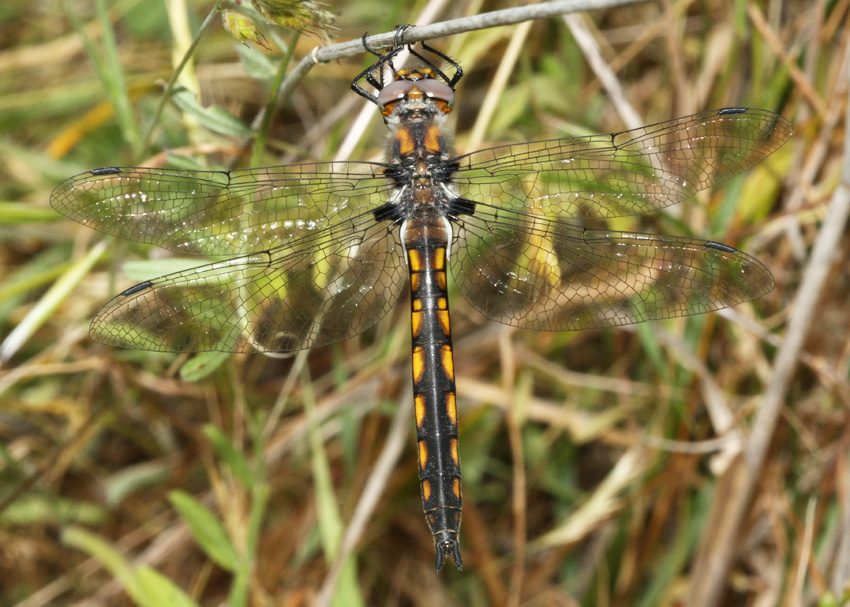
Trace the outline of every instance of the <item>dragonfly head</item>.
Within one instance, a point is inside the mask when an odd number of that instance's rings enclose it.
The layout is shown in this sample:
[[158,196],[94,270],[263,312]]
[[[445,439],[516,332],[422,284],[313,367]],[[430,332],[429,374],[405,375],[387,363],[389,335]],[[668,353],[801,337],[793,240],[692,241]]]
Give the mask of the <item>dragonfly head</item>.
[[442,80],[435,78],[434,70],[428,67],[415,68],[400,70],[396,73],[396,79],[378,92],[377,98],[379,107],[385,119],[394,113],[400,102],[405,101],[412,106],[420,106],[424,108],[426,104],[432,104],[439,113],[447,114],[451,112],[454,104],[454,92],[451,86]]

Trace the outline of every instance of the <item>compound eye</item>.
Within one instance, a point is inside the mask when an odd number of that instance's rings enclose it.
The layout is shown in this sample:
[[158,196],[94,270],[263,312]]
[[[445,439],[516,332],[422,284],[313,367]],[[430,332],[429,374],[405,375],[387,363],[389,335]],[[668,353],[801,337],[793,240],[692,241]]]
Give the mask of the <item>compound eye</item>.
[[398,80],[391,83],[380,90],[377,96],[379,105],[382,108],[392,103],[402,99],[415,87],[422,83],[405,80]]
[[429,98],[444,102],[451,108],[454,101],[454,92],[448,84],[442,81],[434,79],[424,79],[416,82],[417,88]]

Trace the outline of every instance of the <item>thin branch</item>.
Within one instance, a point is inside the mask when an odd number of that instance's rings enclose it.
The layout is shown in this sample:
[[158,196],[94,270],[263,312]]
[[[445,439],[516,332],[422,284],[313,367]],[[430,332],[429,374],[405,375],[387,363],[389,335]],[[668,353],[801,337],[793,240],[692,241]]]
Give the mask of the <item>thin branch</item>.
[[[649,0],[557,0],[548,2],[491,12],[422,26],[414,26],[404,32],[404,40],[407,44],[493,27],[516,24],[526,21],[580,12],[642,3]],[[311,54],[303,58],[283,82],[279,90],[278,97],[282,104],[289,97],[296,86],[314,65],[364,53],[363,40],[358,39],[314,49]],[[390,47],[394,44],[395,31],[366,37],[365,41],[369,48],[377,50]]]
[[[551,2],[547,2],[475,15],[423,26],[417,26],[407,29],[404,34],[404,42],[411,43],[499,26],[510,25],[532,20],[578,12],[582,12],[645,2],[648,0],[556,0]],[[320,62],[325,62],[361,53],[364,49],[360,39],[321,48],[316,52],[316,59]],[[376,50],[390,47],[394,44],[395,31],[366,37],[368,47]]]

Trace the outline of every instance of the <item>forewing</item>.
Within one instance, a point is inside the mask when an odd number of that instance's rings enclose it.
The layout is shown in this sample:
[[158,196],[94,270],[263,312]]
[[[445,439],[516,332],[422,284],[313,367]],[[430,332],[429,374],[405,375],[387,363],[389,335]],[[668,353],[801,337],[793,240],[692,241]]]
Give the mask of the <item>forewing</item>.
[[759,261],[740,251],[722,244],[694,239],[614,231],[586,229],[564,222],[501,211],[498,216],[478,213],[460,223],[452,258],[452,274],[460,290],[474,307],[491,319],[515,327],[551,331],[575,330],[631,324],[651,320],[705,313],[757,298],[773,290],[773,277]]
[[394,305],[406,274],[396,237],[386,224],[379,225],[370,216],[340,223],[270,250],[167,275],[135,286],[114,298],[99,311],[91,325],[91,334],[96,341],[120,347],[159,351],[188,352],[215,350],[227,352],[283,352],[310,348],[352,337],[375,323]]
[[364,162],[337,162],[229,171],[191,171],[145,168],[106,168],[80,174],[61,183],[51,194],[51,204],[60,213],[91,228],[119,237],[151,244],[182,253],[209,255],[239,255],[270,249],[280,243],[295,239],[369,212],[384,202],[393,185],[384,175],[384,165]]
[[670,206],[748,169],[784,144],[790,137],[793,129],[785,118],[762,109],[729,108],[682,118],[615,134],[545,141],[496,147],[459,157],[452,181],[460,196],[476,203],[509,210],[534,212],[550,218],[615,217],[637,214]]

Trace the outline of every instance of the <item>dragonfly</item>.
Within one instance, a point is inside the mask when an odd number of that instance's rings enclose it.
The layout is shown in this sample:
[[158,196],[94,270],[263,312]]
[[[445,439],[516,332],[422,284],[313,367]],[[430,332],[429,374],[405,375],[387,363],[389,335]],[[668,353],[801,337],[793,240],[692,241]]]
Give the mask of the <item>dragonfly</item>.
[[[462,503],[456,395],[447,275],[472,307],[489,319],[514,327],[544,331],[573,331],[706,313],[758,298],[773,290],[773,276],[759,260],[726,244],[693,238],[608,230],[603,220],[664,209],[743,172],[782,146],[793,134],[789,121],[771,111],[738,107],[710,111],[617,133],[503,145],[457,156],[447,125],[463,70],[454,60],[422,42],[420,51],[400,40],[384,54],[369,49],[378,59],[352,81],[352,90],[378,106],[388,130],[385,162],[347,161],[216,171],[108,167],[89,171],[66,180],[53,191],[50,204],[60,213],[97,231],[182,253],[214,257],[217,261],[142,282],[120,293],[98,311],[89,328],[93,340],[118,347],[169,352],[289,352],[317,347],[355,337],[391,311],[407,283],[410,291],[413,389],[420,491],[427,522],[434,537],[437,572],[450,559],[462,569],[459,539]],[[422,65],[398,70],[391,62],[405,47]]]

